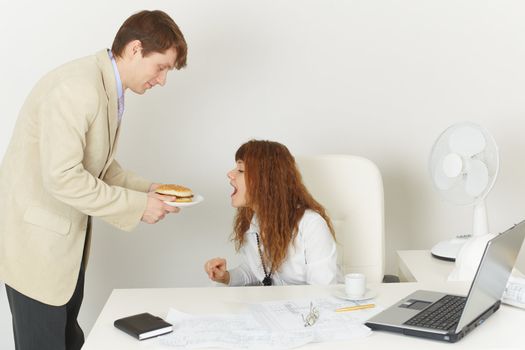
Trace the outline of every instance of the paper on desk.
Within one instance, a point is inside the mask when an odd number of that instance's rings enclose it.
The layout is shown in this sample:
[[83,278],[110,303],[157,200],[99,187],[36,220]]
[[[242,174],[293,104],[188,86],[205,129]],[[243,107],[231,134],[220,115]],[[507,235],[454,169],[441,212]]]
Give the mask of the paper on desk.
[[166,320],[174,325],[174,332],[159,338],[161,343],[173,346],[191,348],[216,347],[225,348],[241,348],[270,347],[280,349],[288,349],[300,346],[311,341],[291,334],[281,338],[277,335],[262,329],[260,324],[256,321],[251,313],[239,314],[223,314],[201,315],[193,315],[180,312],[174,309],[170,309]]
[[525,278],[521,277],[513,276],[511,275],[508,282],[502,298],[503,303],[515,306],[522,308],[525,308]]
[[[335,313],[335,309],[353,304],[330,297],[311,300],[293,300],[269,302],[250,305],[250,311],[242,314],[189,315],[171,308],[166,320],[174,325],[174,332],[168,335],[163,336],[159,339],[163,344],[168,345],[192,348],[211,347],[236,348],[248,348],[261,347],[281,349],[291,349],[312,342],[324,342],[350,339],[369,335],[372,331],[362,323],[380,310],[375,308],[343,313]],[[310,301],[319,309],[320,315],[318,320],[312,327],[305,327],[302,315],[306,315],[310,309]]]
[[[251,305],[251,309],[256,319],[266,328],[274,332],[281,332],[285,333],[302,332],[307,334],[312,338],[312,342],[325,342],[342,340],[346,340],[358,337],[363,337],[369,335],[372,331],[367,327],[363,325],[365,321],[380,311],[379,307],[340,313],[335,312],[337,308],[362,304],[364,302],[353,302],[343,301],[337,298],[331,297],[325,298],[269,302]],[[304,327],[304,323],[302,315],[307,315],[310,309],[310,302],[319,309],[319,318],[313,327]]]

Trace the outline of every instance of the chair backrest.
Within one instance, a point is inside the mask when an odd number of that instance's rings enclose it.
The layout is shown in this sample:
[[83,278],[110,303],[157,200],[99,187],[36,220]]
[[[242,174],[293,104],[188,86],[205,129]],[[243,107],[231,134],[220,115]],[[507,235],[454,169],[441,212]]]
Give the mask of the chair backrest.
[[366,275],[368,282],[381,282],[384,274],[384,198],[382,177],[376,165],[368,159],[350,155],[320,155],[318,156],[297,156],[296,160],[306,186],[315,199],[324,206],[334,225],[338,247],[338,262],[342,273],[360,272]]

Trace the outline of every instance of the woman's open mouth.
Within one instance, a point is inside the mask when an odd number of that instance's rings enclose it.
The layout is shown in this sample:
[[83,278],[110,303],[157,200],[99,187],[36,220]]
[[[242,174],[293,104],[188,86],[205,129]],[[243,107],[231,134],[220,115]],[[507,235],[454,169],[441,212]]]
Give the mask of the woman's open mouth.
[[234,189],[231,195],[232,197],[237,193],[237,189],[234,184],[230,183],[230,184]]

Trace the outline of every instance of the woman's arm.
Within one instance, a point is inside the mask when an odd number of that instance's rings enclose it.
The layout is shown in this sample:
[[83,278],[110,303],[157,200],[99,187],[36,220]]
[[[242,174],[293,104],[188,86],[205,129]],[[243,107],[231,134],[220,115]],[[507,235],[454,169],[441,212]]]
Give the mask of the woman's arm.
[[229,282],[229,286],[253,286],[260,285],[260,282],[254,274],[246,262],[244,262],[235,268],[230,270],[229,273],[230,278]]
[[213,281],[229,285],[230,286],[237,286],[258,285],[259,283],[257,279],[253,274],[248,265],[244,263],[233,269],[227,271],[227,263],[225,259],[221,258],[214,258],[206,261],[204,268],[209,278]]
[[337,251],[335,241],[324,219],[320,215],[316,214],[304,218],[299,227],[304,240],[305,250],[306,272],[306,284],[319,285],[333,284],[337,283]]

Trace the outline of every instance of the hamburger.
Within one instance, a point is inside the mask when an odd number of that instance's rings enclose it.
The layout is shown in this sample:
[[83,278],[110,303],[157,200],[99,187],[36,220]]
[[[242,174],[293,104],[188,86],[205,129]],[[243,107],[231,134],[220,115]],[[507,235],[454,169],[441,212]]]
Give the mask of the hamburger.
[[170,184],[164,184],[155,189],[155,192],[162,195],[167,195],[176,197],[175,202],[191,202],[193,199],[193,195],[192,190],[188,188],[180,185]]

